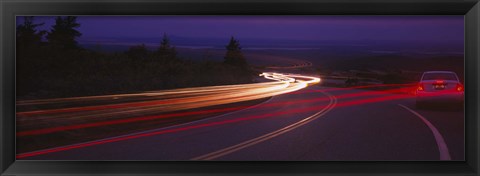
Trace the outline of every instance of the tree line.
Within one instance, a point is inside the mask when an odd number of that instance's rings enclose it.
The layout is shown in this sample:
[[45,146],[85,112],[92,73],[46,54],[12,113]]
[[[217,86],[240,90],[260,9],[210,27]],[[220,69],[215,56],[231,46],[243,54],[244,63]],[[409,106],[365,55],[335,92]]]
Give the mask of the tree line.
[[83,34],[78,30],[79,24],[75,16],[55,17],[55,22],[48,31],[37,29],[45,23],[35,23],[34,17],[24,17],[23,22],[17,26],[16,44],[17,54],[16,58],[17,64],[16,68],[17,78],[17,99],[29,99],[80,96],[135,92],[141,91],[190,87],[234,84],[249,83],[253,82],[253,72],[242,53],[239,41],[232,36],[226,47],[226,53],[223,61],[202,60],[198,61],[190,60],[179,57],[176,48],[171,42],[167,34],[163,34],[159,47],[151,52],[145,44],[132,46],[126,51],[122,52],[108,53],[90,50],[83,48],[78,44],[77,39]]

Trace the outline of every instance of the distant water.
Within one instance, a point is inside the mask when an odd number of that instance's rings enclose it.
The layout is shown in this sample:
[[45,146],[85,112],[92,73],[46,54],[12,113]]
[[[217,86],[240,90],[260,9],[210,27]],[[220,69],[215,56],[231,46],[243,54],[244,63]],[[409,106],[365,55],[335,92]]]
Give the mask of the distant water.
[[369,52],[375,54],[402,54],[400,53],[407,54],[411,54],[428,55],[464,55],[464,52],[457,52],[451,51],[437,52],[419,51],[384,51],[379,51],[373,50]]
[[371,53],[378,54],[395,54],[400,52],[398,51],[370,51]]
[[[129,47],[138,45],[145,44],[147,48],[152,49],[159,47],[159,44],[147,43],[106,43],[98,44],[86,43],[80,44],[86,48],[92,49],[94,50],[100,48],[108,50],[119,51],[123,51],[128,50]],[[297,47],[293,46],[291,47],[242,47],[243,50],[314,50],[323,49],[326,47]],[[174,47],[178,48],[191,49],[225,49],[225,46],[212,46],[204,45],[206,46],[184,45],[177,45]]]
[[[325,44],[289,44],[281,43],[279,44],[255,44],[254,46],[250,45],[243,45],[242,49],[249,51],[271,50],[294,51],[306,51],[310,50],[313,51],[317,50],[323,53],[330,53],[334,52],[347,53],[352,52],[359,53],[357,52],[376,54],[398,54],[403,53],[403,54],[426,55],[462,55],[465,53],[459,49],[445,49],[433,47],[428,49],[404,48],[396,46],[380,45],[364,45],[346,44],[342,45],[337,43],[329,45]],[[108,41],[97,42],[89,41],[80,41],[80,43],[83,47],[94,50],[109,52],[120,52],[128,50],[129,47],[142,44],[142,43],[130,42]],[[176,48],[181,49],[204,50],[202,49],[225,50],[225,45],[209,44],[176,45],[173,43]],[[146,47],[152,50],[160,46],[158,43],[148,42],[150,43],[143,43]]]
[[319,47],[245,47],[242,49],[247,50],[311,50],[322,49]]

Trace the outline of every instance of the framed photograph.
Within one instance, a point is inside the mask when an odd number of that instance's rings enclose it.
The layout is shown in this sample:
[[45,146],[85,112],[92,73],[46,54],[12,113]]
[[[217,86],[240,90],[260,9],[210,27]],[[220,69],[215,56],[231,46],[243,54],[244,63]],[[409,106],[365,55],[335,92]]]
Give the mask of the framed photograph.
[[258,175],[479,175],[479,131],[478,110],[480,7],[478,0],[360,1],[341,0],[295,1],[174,1],[35,1],[1,1],[1,90],[0,170],[3,175]]

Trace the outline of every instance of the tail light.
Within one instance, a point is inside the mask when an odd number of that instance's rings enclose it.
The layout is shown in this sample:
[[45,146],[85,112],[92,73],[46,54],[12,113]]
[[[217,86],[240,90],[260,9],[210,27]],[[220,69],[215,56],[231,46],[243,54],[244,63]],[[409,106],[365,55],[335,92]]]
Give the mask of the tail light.
[[418,91],[424,91],[425,89],[424,85],[421,83],[419,85],[418,83],[417,90]]
[[456,87],[456,91],[463,91],[464,89],[463,85],[459,83],[457,83]]

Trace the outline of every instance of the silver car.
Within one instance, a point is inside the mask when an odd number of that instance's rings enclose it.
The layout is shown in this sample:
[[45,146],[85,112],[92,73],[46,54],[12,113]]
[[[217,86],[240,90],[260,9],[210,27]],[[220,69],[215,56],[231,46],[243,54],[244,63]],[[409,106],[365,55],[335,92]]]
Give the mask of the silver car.
[[457,75],[455,72],[447,71],[428,71],[424,72],[418,85],[415,92],[416,96],[416,106],[419,108],[424,107],[428,103],[450,103],[453,105],[463,105],[464,99],[464,87],[459,80]]

